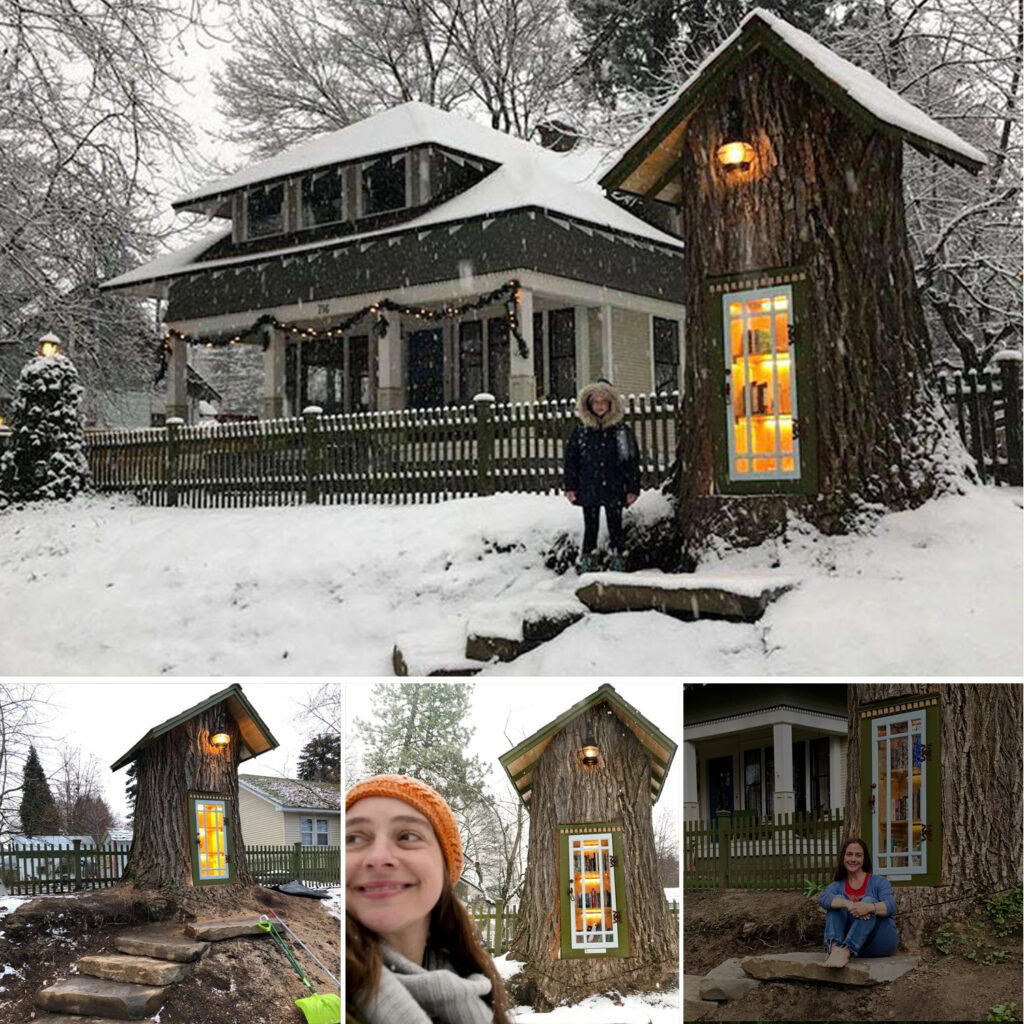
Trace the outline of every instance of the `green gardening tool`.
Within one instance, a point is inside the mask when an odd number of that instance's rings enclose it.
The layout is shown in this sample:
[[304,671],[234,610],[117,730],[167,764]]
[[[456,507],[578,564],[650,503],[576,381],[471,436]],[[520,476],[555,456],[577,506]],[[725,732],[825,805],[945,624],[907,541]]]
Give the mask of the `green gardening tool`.
[[283,937],[266,915],[260,918],[258,924],[261,930],[270,934],[298,974],[300,979],[309,991],[311,995],[295,1000],[295,1004],[304,1014],[307,1024],[340,1024],[341,1016],[341,1001],[339,996],[330,993],[318,994],[307,976],[284,941]]

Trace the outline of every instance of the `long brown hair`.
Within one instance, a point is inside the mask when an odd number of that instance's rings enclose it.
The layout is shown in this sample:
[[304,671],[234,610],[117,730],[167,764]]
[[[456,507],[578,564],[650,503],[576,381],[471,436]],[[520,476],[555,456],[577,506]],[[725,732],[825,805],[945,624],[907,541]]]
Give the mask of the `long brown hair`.
[[[507,1015],[509,1003],[503,982],[490,955],[480,942],[475,924],[466,908],[454,894],[446,865],[444,871],[445,882],[439,899],[430,913],[428,944],[431,949],[444,954],[451,963],[455,973],[461,977],[474,973],[483,973],[491,981],[491,993],[485,998],[493,1010],[495,1024],[510,1024]],[[371,997],[376,995],[383,963],[379,935],[363,925],[346,910],[346,990],[348,999],[363,990]]]
[[854,836],[848,838],[843,844],[839,852],[838,862],[834,877],[834,881],[838,881],[846,879],[848,875],[844,862],[845,854],[848,848],[854,843],[858,844],[862,847],[864,855],[863,870],[866,874],[871,874],[873,871],[870,853],[864,840],[858,836]]

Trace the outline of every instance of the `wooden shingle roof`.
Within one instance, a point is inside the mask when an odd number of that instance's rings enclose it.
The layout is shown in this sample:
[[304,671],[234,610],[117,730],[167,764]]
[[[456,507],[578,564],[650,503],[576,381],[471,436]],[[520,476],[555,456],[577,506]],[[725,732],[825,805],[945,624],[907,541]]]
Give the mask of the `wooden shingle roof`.
[[604,684],[498,759],[523,803],[529,807],[533,784],[533,773],[537,763],[550,741],[574,720],[601,703],[607,703],[612,711],[646,749],[651,759],[651,803],[655,803],[659,797],[675,753],[677,745],[616,692],[610,684]]

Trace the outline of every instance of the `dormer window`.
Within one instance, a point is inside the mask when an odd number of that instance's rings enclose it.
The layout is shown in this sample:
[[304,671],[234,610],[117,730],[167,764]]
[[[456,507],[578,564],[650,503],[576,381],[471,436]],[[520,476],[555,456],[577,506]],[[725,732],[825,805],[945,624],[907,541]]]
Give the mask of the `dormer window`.
[[247,192],[247,238],[252,239],[282,233],[284,229],[284,216],[283,211],[284,189],[283,182],[275,185],[254,187]]
[[310,227],[337,222],[344,219],[344,174],[341,168],[332,168],[325,171],[314,173],[302,178],[301,188],[302,227]]
[[382,157],[363,165],[361,173],[362,191],[362,215],[367,216],[403,208],[407,205],[406,175],[407,155],[403,153]]

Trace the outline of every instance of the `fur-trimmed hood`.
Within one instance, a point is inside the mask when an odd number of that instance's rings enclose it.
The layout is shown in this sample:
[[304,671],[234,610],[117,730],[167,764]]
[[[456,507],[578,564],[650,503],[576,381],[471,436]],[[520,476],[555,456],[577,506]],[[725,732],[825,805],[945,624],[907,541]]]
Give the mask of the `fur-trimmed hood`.
[[[575,412],[578,419],[587,427],[593,429],[606,428],[614,426],[623,420],[625,410],[622,398],[611,384],[603,380],[599,380],[585,386],[580,392],[577,401]],[[590,405],[590,400],[597,394],[604,394],[611,404],[608,412],[601,420],[595,415]]]

